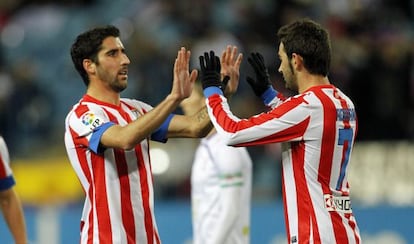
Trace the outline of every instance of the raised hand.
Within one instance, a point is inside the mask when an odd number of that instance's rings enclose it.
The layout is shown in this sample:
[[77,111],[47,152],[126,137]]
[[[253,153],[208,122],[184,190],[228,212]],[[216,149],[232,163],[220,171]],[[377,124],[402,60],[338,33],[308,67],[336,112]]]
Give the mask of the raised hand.
[[214,51],[210,51],[209,53],[205,52],[204,55],[199,57],[201,74],[201,77],[200,77],[203,89],[213,86],[217,87],[222,88],[222,83],[220,79],[220,72],[221,68],[220,59],[216,56],[215,55]]
[[248,57],[248,61],[249,63],[252,67],[255,73],[256,77],[256,80],[251,77],[247,76],[246,80],[249,83],[253,90],[256,95],[256,96],[260,97],[269,87],[273,87],[271,85],[270,77],[266,66],[265,65],[263,56],[259,53],[258,52],[254,53],[251,53],[250,57]]
[[243,55],[241,53],[237,54],[239,49],[235,46],[228,45],[224,51],[223,52],[221,58],[221,74],[222,78],[226,77],[227,76],[230,78],[229,81],[225,87],[224,93],[226,96],[230,96],[235,93],[237,89],[239,84],[240,70],[240,63],[241,65]]
[[173,85],[172,89],[171,94],[177,96],[178,99],[182,100],[190,96],[193,89],[194,84],[197,78],[198,72],[196,69],[192,69],[191,75],[189,71],[189,63],[191,52],[182,47],[178,52],[177,57],[174,64],[174,74]]

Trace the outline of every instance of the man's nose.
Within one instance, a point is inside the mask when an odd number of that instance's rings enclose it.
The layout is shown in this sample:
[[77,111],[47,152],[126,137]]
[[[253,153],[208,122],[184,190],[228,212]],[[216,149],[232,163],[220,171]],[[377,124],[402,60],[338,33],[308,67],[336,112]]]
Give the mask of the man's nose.
[[130,64],[130,60],[126,54],[124,54],[123,57],[122,63],[125,64]]

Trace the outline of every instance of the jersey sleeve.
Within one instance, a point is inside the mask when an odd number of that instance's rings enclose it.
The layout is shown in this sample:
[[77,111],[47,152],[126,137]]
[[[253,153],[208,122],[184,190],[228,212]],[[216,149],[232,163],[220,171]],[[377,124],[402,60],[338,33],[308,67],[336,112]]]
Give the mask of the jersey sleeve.
[[[168,128],[171,120],[174,115],[175,114],[170,114],[160,127],[151,134],[150,138],[151,140],[163,143],[167,142],[168,138],[167,139]],[[139,110],[141,114],[144,114],[152,110],[153,108],[152,106],[144,102],[133,99],[125,99],[125,101],[129,101],[132,105],[133,106]]]
[[277,91],[272,87],[270,87],[261,95],[260,99],[261,98],[265,106],[266,105],[268,107],[273,109],[274,108],[279,105],[285,100],[286,100],[282,93],[281,93]]
[[230,111],[228,103],[224,96],[217,94],[207,95],[206,104],[210,118],[217,131],[225,137],[228,145],[237,146],[248,146],[257,145],[287,141],[297,141],[302,140],[310,120],[310,110],[307,108],[308,104],[302,94],[288,99],[281,103],[270,111],[253,116],[248,119],[241,119],[237,117]]
[[160,142],[164,143],[167,142],[168,138],[167,139],[168,128],[172,118],[173,118],[174,114],[170,114],[160,127],[155,131],[151,134],[151,140]]
[[12,187],[15,183],[14,177],[13,177],[11,168],[10,167],[10,160],[7,146],[3,138],[3,137],[0,136],[0,191],[6,190]]
[[81,105],[77,108],[69,115],[68,120],[69,126],[72,132],[74,141],[76,146],[81,146],[86,147],[90,149],[96,153],[100,153],[103,148],[100,148],[100,140],[103,133],[110,127],[115,124],[109,120],[109,119],[101,108],[92,106]]

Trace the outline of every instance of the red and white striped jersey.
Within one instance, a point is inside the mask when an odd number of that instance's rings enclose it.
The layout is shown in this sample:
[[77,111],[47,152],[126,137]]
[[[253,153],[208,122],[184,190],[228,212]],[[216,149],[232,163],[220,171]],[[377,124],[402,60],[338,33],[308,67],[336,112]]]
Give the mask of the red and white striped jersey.
[[9,189],[10,188],[14,185],[15,185],[15,181],[13,177],[11,168],[10,167],[10,159],[8,149],[6,144],[2,136],[0,136],[0,191]]
[[160,243],[153,207],[153,187],[149,151],[149,142],[146,138],[132,150],[125,150],[99,147],[100,137],[105,129],[114,124],[126,125],[152,109],[150,105],[131,99],[121,99],[121,104],[117,106],[99,101],[85,94],[82,100],[73,107],[65,119],[65,144],[69,159],[80,181],[86,195],[81,224],[81,243]]
[[228,145],[239,146],[248,146],[279,142],[283,142],[282,165],[283,196],[288,243],[360,243],[360,237],[359,230],[350,205],[350,190],[347,178],[347,171],[357,129],[357,120],[354,105],[348,97],[333,85],[314,86],[301,94],[291,97],[284,101],[274,99],[273,109],[268,112],[257,115],[247,119],[240,119],[233,115],[226,100],[223,96],[209,94],[212,90],[205,92],[208,109],[211,120],[219,133],[226,136]]

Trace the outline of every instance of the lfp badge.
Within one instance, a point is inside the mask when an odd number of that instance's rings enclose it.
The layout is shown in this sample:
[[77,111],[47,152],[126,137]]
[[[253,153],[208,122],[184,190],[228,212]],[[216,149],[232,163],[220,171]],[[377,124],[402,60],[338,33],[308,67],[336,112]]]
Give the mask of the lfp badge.
[[93,129],[100,125],[100,119],[97,117],[92,113],[87,113],[83,115],[81,119],[83,124],[87,126],[91,126],[91,129]]

